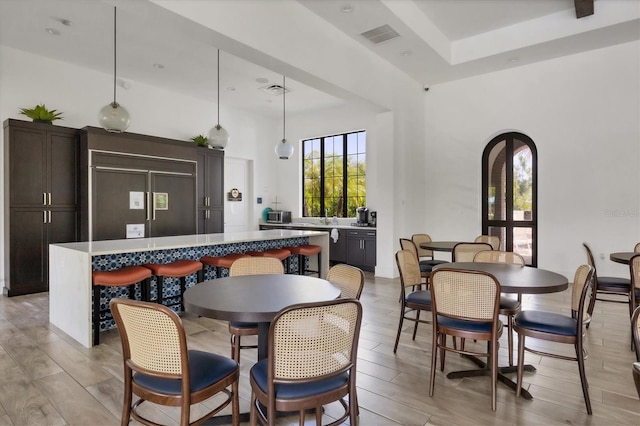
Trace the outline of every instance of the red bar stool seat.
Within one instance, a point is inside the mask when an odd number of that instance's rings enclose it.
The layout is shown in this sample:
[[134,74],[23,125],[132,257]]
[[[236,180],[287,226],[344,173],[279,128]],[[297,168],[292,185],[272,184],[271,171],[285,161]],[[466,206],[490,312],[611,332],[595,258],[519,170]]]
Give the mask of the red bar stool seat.
[[290,250],[286,248],[276,248],[263,251],[250,251],[245,254],[256,257],[269,257],[276,258],[283,262],[284,268],[286,273],[290,273],[290,257],[292,254]]
[[[292,255],[298,255],[298,275],[306,275],[309,273],[314,273],[321,277],[321,254],[322,248],[318,245],[303,245],[299,246],[285,247],[285,249],[289,250]],[[306,258],[317,255],[318,269],[317,271],[306,269]]]
[[220,268],[224,268],[229,269],[235,260],[240,258],[251,257],[247,254],[237,253],[233,253],[223,256],[216,257],[210,256],[204,256],[200,258],[200,262],[206,266],[213,267],[215,272],[215,278],[220,278],[221,276]]
[[[182,259],[166,264],[156,264],[154,263],[142,265],[152,271],[153,275],[157,277],[157,289],[158,293],[156,302],[160,304],[164,304],[164,277],[180,278],[180,310],[184,312],[183,294],[186,289],[186,277],[194,273],[198,273],[197,281],[201,283],[203,264],[199,261],[186,259]],[[179,304],[175,303],[167,306]]]
[[[103,289],[110,287],[128,287],[128,295],[129,299],[135,300],[135,285],[141,282],[141,300],[146,301],[148,292],[149,280],[152,274],[150,270],[141,266],[127,266],[119,269],[107,271],[92,271],[93,300],[93,311],[92,315],[93,337],[93,345],[99,345],[99,339],[100,325],[102,321],[112,319],[108,301],[105,309],[101,309],[101,293]],[[106,314],[104,319],[101,319],[102,313]]]

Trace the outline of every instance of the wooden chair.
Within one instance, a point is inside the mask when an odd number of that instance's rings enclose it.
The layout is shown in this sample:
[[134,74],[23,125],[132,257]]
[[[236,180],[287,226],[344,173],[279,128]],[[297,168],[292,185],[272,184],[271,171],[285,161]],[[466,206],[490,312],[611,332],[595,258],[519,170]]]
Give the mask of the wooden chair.
[[476,237],[474,241],[474,242],[481,243],[486,243],[490,244],[493,250],[499,250],[500,248],[500,238],[497,236],[485,235],[481,235],[477,237]]
[[432,242],[431,237],[427,234],[413,234],[411,238],[417,250],[419,259],[422,263],[425,261],[432,265],[436,265],[450,262],[443,260],[438,260],[434,259],[434,254],[432,250],[425,249],[421,248],[420,244]]
[[[587,264],[593,268],[594,272],[594,287],[593,289],[594,297],[591,297],[587,311],[592,318],[596,300],[629,304],[629,315],[631,316],[633,310],[633,306],[630,299],[631,283],[629,278],[624,278],[604,276],[598,276],[595,261],[590,247],[585,243],[583,243],[587,256]],[[623,296],[625,300],[616,300],[608,298],[601,298],[597,295],[610,295]]]
[[636,356],[636,361],[632,366],[633,375],[634,381],[639,398],[640,396],[640,306],[635,309],[631,320],[631,324],[633,340]]
[[[576,271],[573,283],[571,309],[571,316],[547,312],[531,310],[523,310],[514,317],[514,328],[518,335],[518,365],[516,395],[520,396],[521,391],[524,361],[524,352],[528,351],[537,355],[550,356],[555,358],[576,361],[578,364],[583,394],[588,414],[592,415],[592,410],[588,390],[588,385],[586,377],[584,360],[586,356],[583,346],[584,313],[586,304],[589,297],[595,274],[595,269],[589,265],[581,265]],[[545,352],[526,347],[525,337],[530,337],[553,342],[571,344],[575,349],[575,357],[566,356],[557,353]]]
[[[508,354],[509,366],[513,366],[513,318],[521,309],[521,294],[518,294],[517,300],[501,295],[500,302],[499,314],[507,317],[508,337]],[[525,259],[518,253],[495,250],[486,250],[476,253],[473,262],[500,263],[513,264],[523,266],[525,265]]]
[[401,250],[406,250],[412,252],[418,262],[419,268],[422,276],[425,280],[427,283],[433,268],[435,265],[431,263],[427,260],[420,261],[416,244],[410,239],[404,238],[400,238],[399,241]]
[[[435,384],[435,376],[438,351],[441,357],[440,364],[440,371],[444,370],[445,356],[446,351],[478,357],[487,357],[491,372],[491,410],[496,411],[497,362],[498,340],[502,333],[502,323],[498,317],[500,293],[500,285],[492,275],[482,272],[449,269],[443,266],[432,273],[430,289],[431,293],[433,325],[433,336],[429,395],[433,397]],[[455,348],[455,337],[463,339],[471,339],[487,341],[487,352],[479,352]],[[453,336],[454,346],[447,346],[447,336]]]
[[341,298],[351,298],[359,300],[364,286],[364,272],[360,269],[356,267],[344,264],[337,264],[330,268],[326,278],[330,282],[340,288],[341,292]]
[[[229,276],[254,275],[279,274],[284,274],[284,268],[282,263],[278,258],[272,257],[243,257],[235,260],[229,268]],[[258,323],[252,323],[233,321],[229,321],[228,328],[230,334],[231,356],[236,362],[240,363],[240,350],[243,349],[257,348],[257,345],[241,345],[241,336],[258,335]]]
[[[124,366],[124,398],[121,422],[122,426],[128,425],[130,418],[147,425],[157,425],[142,415],[138,410],[143,402],[148,401],[156,404],[181,408],[180,425],[199,424],[212,417],[231,403],[233,424],[239,425],[238,379],[239,375],[238,364],[232,359],[212,353],[187,349],[186,334],[179,316],[168,307],[154,303],[122,299],[113,299],[109,303],[121,337]],[[190,415],[191,405],[202,402],[220,393],[226,394],[226,398],[213,409],[191,424]],[[132,405],[133,392],[140,398]]]
[[[271,323],[269,334],[268,357],[255,364],[250,371],[251,397],[250,421],[253,426],[259,421],[263,424],[274,425],[277,411],[299,411],[299,425],[305,424],[305,410],[315,408],[316,424],[320,425],[323,413],[322,406],[338,400],[344,409],[344,414],[332,424],[343,424],[347,417],[352,425],[357,424],[356,379],[357,344],[362,320],[362,307],[359,301],[351,298],[317,303],[293,305],[279,312]],[[347,395],[349,402],[344,401]]]
[[481,251],[492,250],[492,246],[488,243],[484,243],[476,242],[472,243],[462,242],[455,245],[452,252],[452,260],[455,262],[473,262],[476,253]]
[[[631,281],[629,295],[629,301],[631,308],[631,312],[632,318],[640,304],[640,252],[630,258],[629,263]],[[632,344],[631,349],[636,351],[636,355],[640,362],[640,357],[637,344],[634,348],[635,339],[637,336],[632,334]]]
[[[420,319],[420,311],[431,311],[431,296],[428,290],[424,290],[420,289],[422,282],[422,277],[418,263],[417,258],[413,252],[408,250],[400,250],[395,255],[398,268],[400,275],[401,297],[400,295],[401,309],[396,339],[394,346],[394,353],[396,353],[404,320],[415,321],[412,339],[415,340],[417,331],[418,323],[429,323],[430,321]],[[407,293],[407,287],[418,288],[417,290]],[[409,315],[415,312],[415,317]]]

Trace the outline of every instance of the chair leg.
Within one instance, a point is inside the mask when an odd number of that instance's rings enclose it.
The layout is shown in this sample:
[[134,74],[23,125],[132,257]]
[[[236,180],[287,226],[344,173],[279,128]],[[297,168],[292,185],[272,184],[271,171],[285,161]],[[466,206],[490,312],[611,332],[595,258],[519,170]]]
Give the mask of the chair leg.
[[517,373],[516,396],[519,397],[521,393],[523,375],[524,367],[524,351],[525,335],[518,335],[518,350]]
[[232,425],[240,425],[239,400],[239,384],[238,379],[232,383],[232,391],[233,395],[232,400]]
[[94,285],[93,292],[93,345],[99,345],[100,320],[100,304],[101,290],[101,286],[97,285]]
[[121,426],[128,426],[131,417],[132,397],[131,370],[125,366],[125,377],[124,381],[125,387],[124,392],[122,413],[121,420]]
[[136,299],[135,294],[135,284],[132,284],[128,286],[128,298],[132,300],[134,300]]
[[491,389],[492,397],[492,411],[496,412],[497,406],[497,395],[496,397],[497,389],[497,377],[498,367],[497,360],[498,358],[497,353],[498,349],[497,338],[495,335],[490,343],[491,348],[490,352],[491,364],[491,379],[492,391]]
[[413,333],[412,340],[415,340],[416,335],[419,322],[420,314],[420,310],[416,310],[416,316],[415,320]]
[[592,411],[588,389],[588,384],[585,371],[584,358],[582,347],[581,343],[576,343],[575,348],[576,352],[576,356],[578,364],[584,398],[588,414],[591,415]]
[[433,396],[434,392],[435,382],[435,375],[437,359],[438,349],[438,334],[436,331],[434,326],[432,342],[432,350],[430,375],[429,396]]
[[183,295],[186,290],[186,276],[182,276],[184,277],[180,277],[180,311],[183,312],[185,311],[184,304],[184,299]]
[[513,322],[514,318],[512,314],[507,316],[508,332],[508,354],[509,366],[512,367],[513,365]]
[[257,422],[256,395],[252,388],[250,402],[250,426],[257,426]]
[[[592,286],[592,292],[587,310],[587,312],[592,319],[593,317],[593,313],[596,299],[597,291],[597,285]],[[586,326],[587,330],[588,329],[590,324],[589,322]]]
[[161,304],[163,304],[163,298],[164,300],[163,293],[163,280],[164,280],[162,276],[158,276],[157,279],[157,294],[156,303]]
[[393,352],[396,353],[402,328],[405,312],[404,304],[401,308],[401,313],[398,328],[396,340],[394,345],[394,349]]

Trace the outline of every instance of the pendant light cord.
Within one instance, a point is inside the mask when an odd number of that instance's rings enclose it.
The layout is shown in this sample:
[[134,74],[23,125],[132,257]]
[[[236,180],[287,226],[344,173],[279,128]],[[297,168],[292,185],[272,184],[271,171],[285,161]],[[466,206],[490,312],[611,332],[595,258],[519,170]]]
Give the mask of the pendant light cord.
[[286,140],[285,134],[286,130],[286,89],[285,78],[286,78],[283,74],[283,142],[282,140],[283,144]]
[[117,26],[116,22],[117,18],[117,14],[116,11],[117,9],[114,5],[114,78],[113,87],[114,95],[114,99],[113,103],[117,105],[116,98],[116,66],[117,54],[116,56],[117,47],[116,43],[117,43],[116,33],[117,29],[116,30]]
[[221,50],[217,49],[217,101],[218,105],[217,112],[217,127],[220,127],[219,121],[220,111],[220,63],[219,59],[220,55],[220,51]]

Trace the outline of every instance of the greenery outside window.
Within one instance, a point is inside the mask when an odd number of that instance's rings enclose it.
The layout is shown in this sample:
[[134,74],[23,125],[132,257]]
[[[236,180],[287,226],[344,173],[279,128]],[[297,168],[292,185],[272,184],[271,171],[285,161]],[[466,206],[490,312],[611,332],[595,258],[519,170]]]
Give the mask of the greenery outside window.
[[356,217],[356,208],[366,205],[366,131],[358,131],[348,133],[302,140],[303,176],[303,196],[302,217],[323,217],[326,213],[327,217]]

